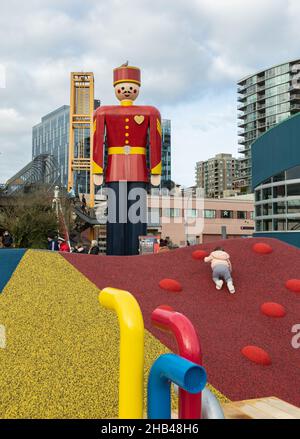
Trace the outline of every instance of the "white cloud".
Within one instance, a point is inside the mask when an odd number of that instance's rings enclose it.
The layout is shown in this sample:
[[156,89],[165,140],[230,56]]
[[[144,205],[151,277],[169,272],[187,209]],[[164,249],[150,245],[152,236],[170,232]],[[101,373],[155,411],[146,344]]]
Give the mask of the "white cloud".
[[[96,96],[106,104],[115,103],[112,85],[112,68],[128,60],[142,68],[143,84],[139,103],[155,105],[161,109],[163,116],[173,118],[173,175],[177,180],[187,184],[192,182],[194,163],[198,160],[206,158],[221,150],[237,152],[236,123],[235,83],[239,78],[255,71],[299,56],[299,23],[300,4],[298,0],[189,0],[111,0],[106,2],[97,0],[29,0],[23,2],[12,0],[1,5],[0,28],[0,65],[6,66],[6,89],[0,89],[0,110],[12,109],[16,118],[14,131],[11,124],[12,113],[5,115],[6,123],[0,125],[0,182],[7,179],[17,168],[16,160],[12,160],[10,150],[18,155],[18,164],[24,165],[31,154],[31,127],[39,121],[42,115],[69,101],[69,71],[84,70],[93,71],[95,75]],[[190,156],[186,163],[187,171],[181,172],[182,143]]]

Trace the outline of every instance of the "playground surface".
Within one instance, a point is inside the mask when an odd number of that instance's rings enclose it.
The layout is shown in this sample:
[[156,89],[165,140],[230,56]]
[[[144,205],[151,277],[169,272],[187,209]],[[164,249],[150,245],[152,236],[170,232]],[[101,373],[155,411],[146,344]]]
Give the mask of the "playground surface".
[[[299,360],[300,350],[292,349],[292,326],[299,324],[300,306],[300,294],[289,291],[285,286],[286,280],[299,278],[300,251],[279,241],[247,239],[219,242],[231,256],[237,293],[233,297],[224,289],[218,292],[212,283],[210,267],[201,260],[194,260],[192,255],[195,250],[211,251],[217,244],[186,248],[163,254],[133,257],[98,257],[87,255],[61,254],[39,251],[16,252],[15,273],[11,267],[11,276],[0,295],[0,324],[6,328],[6,349],[0,349],[2,364],[0,375],[1,396],[0,408],[1,418],[94,418],[117,417],[118,405],[118,363],[119,329],[116,315],[100,306],[98,299],[99,290],[106,287],[125,289],[135,296],[141,307],[146,327],[145,342],[145,379],[153,362],[159,355],[176,349],[172,336],[154,328],[151,323],[151,313],[157,306],[167,305],[186,315],[196,327],[201,341],[204,365],[208,375],[208,381],[230,400],[237,401],[274,396],[300,407],[300,364]],[[257,345],[269,354],[272,364],[267,366],[258,365],[243,356],[241,352],[244,346]],[[271,318],[262,314],[260,308],[266,302],[275,302],[284,306],[287,315],[282,318]],[[159,282],[166,278],[177,280],[182,286],[182,292],[165,291],[159,287]],[[255,253],[252,246],[258,242],[265,242],[272,246],[273,253],[264,255]],[[3,263],[0,267],[1,279],[5,271]],[[4,254],[5,250],[0,253],[0,262]]]
[[[59,254],[28,250],[0,297],[0,323],[6,327],[6,349],[0,349],[1,362],[0,381],[1,394],[0,403],[1,418],[118,418],[118,357],[119,335],[118,323],[116,315],[100,306],[98,300],[99,289],[63,259]],[[145,375],[148,376],[149,368],[158,356],[169,351],[147,331],[145,337]]]
[[[190,247],[167,253],[142,257],[115,257],[103,258],[100,263],[84,255],[80,256],[70,254],[63,256],[100,289],[107,286],[128,290],[136,297],[142,309],[146,328],[171,350],[177,350],[173,338],[168,334],[154,328],[151,323],[151,313],[158,305],[168,305],[187,316],[195,326],[201,341],[203,356],[203,364],[208,374],[208,381],[223,394],[234,401],[273,396],[300,407],[300,350],[292,347],[292,327],[300,322],[300,294],[289,291],[284,285],[290,279],[300,279],[300,250],[273,239],[238,239],[219,242],[197,247]],[[224,286],[221,291],[217,291],[212,283],[210,265],[191,257],[195,250],[211,251],[220,244],[231,256],[233,267],[233,275],[237,293],[231,296]],[[249,345],[261,348],[269,354],[272,364],[268,366],[263,366],[253,363],[243,356],[241,350]],[[271,318],[262,314],[260,309],[263,303],[274,302],[283,306],[287,312],[285,318]],[[174,293],[162,290],[159,286],[159,281],[168,277],[181,283],[182,292]],[[274,249],[271,254],[264,255],[253,252],[253,245],[260,242],[266,243]]]

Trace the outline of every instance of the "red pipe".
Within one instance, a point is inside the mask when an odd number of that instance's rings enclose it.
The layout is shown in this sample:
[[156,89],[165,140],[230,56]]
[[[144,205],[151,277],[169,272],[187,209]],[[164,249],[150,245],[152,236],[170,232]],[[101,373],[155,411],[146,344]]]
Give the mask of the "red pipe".
[[[154,326],[172,333],[175,337],[178,347],[179,355],[188,360],[199,365],[202,365],[202,357],[201,348],[198,336],[194,327],[190,320],[182,314],[172,311],[158,308],[153,311],[151,318]],[[201,393],[195,394],[191,394],[179,388],[179,419],[201,419]]]

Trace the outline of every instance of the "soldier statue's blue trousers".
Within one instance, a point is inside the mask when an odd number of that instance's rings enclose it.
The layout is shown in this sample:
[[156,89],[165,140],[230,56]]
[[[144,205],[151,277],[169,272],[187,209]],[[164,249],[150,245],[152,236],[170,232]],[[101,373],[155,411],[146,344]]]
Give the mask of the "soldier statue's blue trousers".
[[113,182],[106,184],[109,189],[108,194],[108,210],[107,233],[107,255],[137,255],[139,247],[139,236],[143,236],[147,234],[147,183],[141,182],[125,182]]

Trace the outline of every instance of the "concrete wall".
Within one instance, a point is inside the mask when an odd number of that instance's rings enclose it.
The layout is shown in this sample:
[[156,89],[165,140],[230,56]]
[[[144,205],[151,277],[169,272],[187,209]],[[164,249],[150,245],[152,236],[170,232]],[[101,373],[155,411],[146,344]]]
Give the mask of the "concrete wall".
[[[179,246],[185,245],[188,239],[192,244],[216,241],[222,237],[222,226],[226,226],[227,238],[239,238],[245,236],[251,236],[254,232],[254,221],[251,217],[250,213],[254,211],[254,206],[253,197],[248,197],[248,199],[240,199],[236,196],[228,199],[212,199],[192,200],[191,204],[189,208],[198,210],[199,216],[194,226],[188,228],[184,216],[184,209],[180,208],[180,216],[176,218],[161,217],[159,226],[157,226],[157,230],[164,239],[168,235],[173,243]],[[158,198],[152,199],[149,196],[148,203],[148,207],[165,207],[163,198]],[[204,210],[212,210],[216,211],[216,218],[209,219],[204,217]],[[221,211],[233,211],[233,218],[221,218]],[[237,211],[247,212],[247,219],[237,219]],[[172,201],[170,207],[178,208],[181,205]],[[244,230],[245,226],[248,230]]]
[[280,124],[271,129],[254,142],[251,149],[252,159],[252,185],[254,189],[269,178],[283,171],[291,168],[300,165],[299,143],[300,133],[300,112],[298,114],[284,121]]

